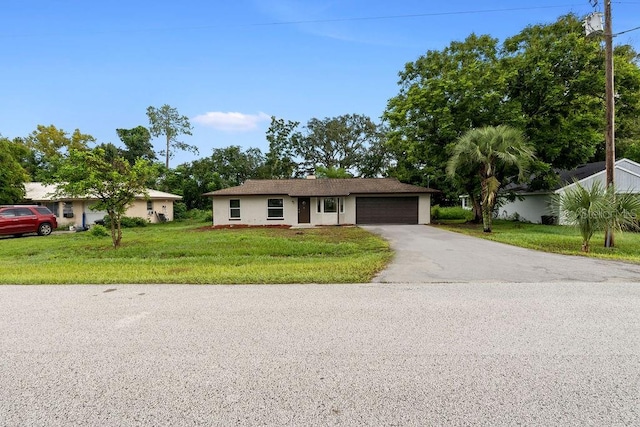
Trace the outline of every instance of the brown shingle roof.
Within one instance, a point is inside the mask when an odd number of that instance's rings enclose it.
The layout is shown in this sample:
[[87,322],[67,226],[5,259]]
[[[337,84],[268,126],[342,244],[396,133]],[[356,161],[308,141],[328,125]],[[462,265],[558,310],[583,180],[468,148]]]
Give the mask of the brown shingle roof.
[[219,190],[203,194],[210,197],[223,196],[264,195],[287,195],[293,197],[311,196],[312,197],[347,196],[351,194],[367,194],[434,193],[438,190],[401,183],[396,178],[353,178],[351,179],[287,179],[265,180],[248,180],[242,185]]

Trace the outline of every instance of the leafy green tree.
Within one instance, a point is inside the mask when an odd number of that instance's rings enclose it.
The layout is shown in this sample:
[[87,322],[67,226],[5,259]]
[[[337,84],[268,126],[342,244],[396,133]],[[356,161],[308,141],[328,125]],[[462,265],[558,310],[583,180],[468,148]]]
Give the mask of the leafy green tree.
[[159,108],[150,106],[146,109],[150,124],[149,131],[153,137],[165,136],[166,148],[160,152],[160,155],[165,156],[165,166],[169,170],[169,160],[173,157],[175,150],[186,151],[192,152],[198,155],[198,150],[196,146],[187,144],[177,139],[181,135],[192,135],[191,131],[192,127],[188,118],[179,114],[176,108],[165,104]]
[[318,167],[341,169],[348,171],[359,172],[368,147],[376,143],[380,136],[377,125],[367,116],[355,114],[349,114],[336,117],[321,119],[311,118],[305,126],[305,132],[295,140],[294,153],[303,160],[302,167],[312,172]]
[[559,168],[572,168],[591,159],[595,154],[597,144],[602,143],[604,132],[604,59],[599,39],[585,37],[581,21],[573,14],[561,17],[552,24],[528,26],[518,34],[505,40],[503,48],[505,66],[509,69],[508,86],[505,95],[520,105],[523,119],[525,134],[536,147],[537,154],[540,159]]
[[97,144],[96,148],[101,148],[104,152],[105,160],[110,161],[112,161],[118,157],[121,156],[121,150],[116,146],[112,143],[102,143],[98,145]]
[[[501,65],[497,40],[486,35],[479,36],[472,34],[461,42],[455,41],[441,51],[431,50],[413,62],[409,62],[399,74],[400,93],[390,99],[383,117],[389,129],[387,147],[395,160],[388,172],[402,181],[425,186],[428,182],[444,192],[446,198],[456,199],[461,190],[452,182],[446,179],[445,167],[451,147],[460,136],[470,129],[506,123],[518,126],[521,119],[517,104],[512,103],[505,96],[507,84],[507,72]],[[473,195],[473,187],[461,189]]]
[[88,149],[90,143],[94,143],[95,139],[93,136],[81,133],[78,128],[70,135],[62,129],[59,129],[53,125],[46,126],[42,125],[38,125],[36,130],[23,140],[24,144],[31,153],[27,159],[28,163],[25,167],[32,178],[37,181],[43,181],[49,179],[55,172],[59,162],[71,149],[84,150]]
[[[473,189],[460,186],[473,184],[470,176],[462,180],[446,178],[443,166],[455,140],[470,129],[505,124],[521,129],[529,141],[536,147],[537,159],[530,168],[535,175],[533,187],[543,188],[554,183],[553,168],[571,168],[588,161],[604,158],[604,58],[598,38],[585,38],[580,19],[573,15],[567,15],[550,24],[529,26],[500,45],[492,37],[471,35],[462,42],[453,42],[441,51],[429,51],[415,61],[408,63],[400,74],[400,93],[389,101],[383,117],[389,128],[387,147],[394,159],[388,173],[406,182],[425,186],[428,177],[452,201],[462,192],[473,194]],[[629,45],[615,47],[616,86],[617,98],[616,137],[620,143],[621,153],[633,155],[640,153],[640,121],[640,71],[637,54]]]
[[266,133],[266,138],[269,143],[269,150],[266,155],[264,167],[261,173],[261,177],[266,179],[291,178],[297,172],[298,164],[292,159],[295,157],[294,148],[297,144],[297,139],[301,136],[296,130],[300,122],[279,119],[272,115],[270,125]]
[[28,178],[27,173],[16,158],[16,155],[20,149],[18,145],[6,138],[0,136],[0,204],[11,204],[19,202],[23,199],[25,194],[24,183]]
[[264,164],[265,160],[264,156],[258,148],[250,148],[243,152],[240,146],[230,146],[224,148],[214,149],[212,154],[209,160],[210,168],[213,172],[214,179],[213,182],[215,187],[220,188],[224,188],[239,185],[243,183],[248,179],[259,177],[260,171]]
[[59,197],[63,195],[76,197],[85,196],[94,198],[98,201],[91,209],[106,211],[110,219],[111,235],[114,248],[119,248],[122,238],[121,221],[127,209],[139,195],[146,195],[146,181],[155,172],[154,167],[148,160],[138,159],[133,166],[124,157],[107,158],[103,149],[97,148],[92,150],[85,150],[71,149],[62,161],[52,181],[57,184]]
[[131,165],[135,164],[136,159],[141,158],[153,162],[157,160],[157,158],[151,143],[151,134],[147,128],[143,126],[138,126],[131,129],[116,129],[118,136],[125,146],[125,148],[121,150],[121,154]]
[[381,176],[387,176],[391,165],[393,161],[393,157],[387,146],[386,136],[387,132],[381,124],[379,127],[379,135],[369,146],[365,151],[359,166],[360,177],[373,178]]
[[[614,62],[616,93],[615,108],[616,106],[615,133],[616,153],[618,158],[625,157],[640,163],[640,55],[627,45],[622,45],[614,47]],[[596,159],[602,161],[605,157],[605,144],[599,144],[596,153]]]
[[210,209],[210,200],[202,197],[204,193],[241,184],[249,178],[263,178],[265,157],[258,148],[251,148],[244,151],[237,145],[223,148],[214,149],[211,156],[180,165],[172,170],[165,171],[159,182],[158,189],[178,194],[183,196],[183,201],[188,209]]
[[497,195],[503,181],[517,168],[518,178],[523,179],[529,165],[534,157],[534,151],[532,146],[526,142],[520,130],[507,126],[501,125],[493,128],[493,126],[470,130],[458,139],[453,149],[453,153],[447,164],[447,174],[453,178],[460,171],[475,171],[480,181],[483,224],[483,232],[491,232],[493,211]]
[[611,229],[619,231],[638,228],[637,218],[640,213],[640,199],[637,195],[629,193],[616,193],[613,186],[606,188],[600,181],[595,181],[591,187],[582,186],[579,182],[575,182],[562,193],[555,194],[552,203],[553,208],[562,215],[565,221],[577,227],[582,238],[582,252],[590,252],[590,241],[595,232]]
[[[267,132],[267,139],[271,145],[265,161],[266,171],[263,175],[274,177],[287,177],[312,173],[318,168],[325,168],[329,170],[343,170],[352,174],[360,174],[364,171],[369,175],[374,175],[380,172],[372,169],[381,164],[381,160],[375,161],[369,151],[373,147],[378,147],[383,136],[379,126],[366,116],[357,114],[349,114],[336,117],[321,119],[313,118],[308,121],[303,131],[296,130],[300,122],[286,121],[272,117],[271,125]],[[381,150],[375,150],[376,155]]]
[[342,168],[327,168],[322,166],[318,166],[315,170],[315,176],[322,179],[327,178],[334,179],[338,179],[353,178],[353,175],[349,173],[349,172]]

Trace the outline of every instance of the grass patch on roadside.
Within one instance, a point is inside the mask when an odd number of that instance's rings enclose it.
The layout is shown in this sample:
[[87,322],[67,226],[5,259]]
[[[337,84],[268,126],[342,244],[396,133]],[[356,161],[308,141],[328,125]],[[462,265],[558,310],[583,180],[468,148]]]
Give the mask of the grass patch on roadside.
[[555,226],[525,223],[501,220],[494,220],[492,233],[483,233],[481,224],[462,223],[443,223],[436,226],[473,236],[526,248],[555,253],[570,255],[578,255],[640,263],[640,233],[628,232],[615,234],[616,247],[612,248],[603,248],[604,233],[596,233],[592,239],[591,253],[587,254],[581,252],[581,238],[577,229],[569,226]]
[[331,227],[312,229],[278,229],[258,228],[213,230],[200,224],[176,222],[132,229],[124,229],[122,247],[117,250],[112,249],[110,237],[97,237],[87,233],[56,234],[46,237],[0,238],[0,284],[56,284],[167,283],[185,284],[246,283],[334,283],[367,282],[390,261],[392,254],[386,241],[361,229],[353,227]]

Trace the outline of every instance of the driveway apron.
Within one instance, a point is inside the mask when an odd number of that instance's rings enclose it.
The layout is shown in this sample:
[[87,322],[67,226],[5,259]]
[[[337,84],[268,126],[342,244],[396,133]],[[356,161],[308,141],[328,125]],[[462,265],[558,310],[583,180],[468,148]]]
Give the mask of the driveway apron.
[[541,252],[476,238],[430,226],[418,225],[375,225],[362,228],[381,236],[389,241],[395,255],[390,265],[373,279],[374,282],[391,283],[466,282],[565,282],[569,281],[592,282],[640,281],[640,265],[576,256],[570,256]]

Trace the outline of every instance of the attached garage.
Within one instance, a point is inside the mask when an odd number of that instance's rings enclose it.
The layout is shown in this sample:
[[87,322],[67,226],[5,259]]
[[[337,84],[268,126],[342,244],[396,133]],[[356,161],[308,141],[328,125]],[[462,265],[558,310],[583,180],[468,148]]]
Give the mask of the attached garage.
[[356,197],[356,224],[418,224],[419,211],[418,196],[411,197]]

